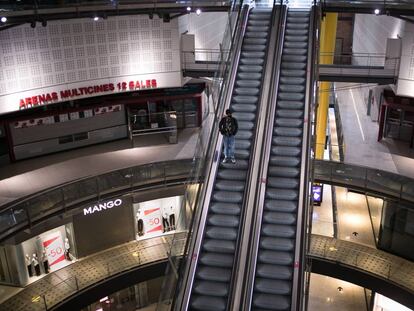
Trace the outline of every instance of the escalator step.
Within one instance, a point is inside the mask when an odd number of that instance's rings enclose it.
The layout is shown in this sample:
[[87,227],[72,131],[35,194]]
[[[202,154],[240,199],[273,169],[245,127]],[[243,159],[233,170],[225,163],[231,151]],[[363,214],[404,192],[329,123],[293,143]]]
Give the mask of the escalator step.
[[258,279],[255,285],[255,290],[257,290],[263,293],[271,294],[276,295],[286,295],[290,294],[291,290],[290,282],[279,280],[264,279],[260,278],[262,279]]
[[304,70],[294,70],[283,69],[281,70],[281,74],[282,76],[293,77],[305,77],[306,71]]
[[303,120],[302,119],[284,118],[278,117],[280,118],[277,118],[275,123],[277,126],[290,127],[299,127],[301,128],[303,124]]
[[242,87],[255,88],[259,88],[260,86],[260,81],[256,80],[237,80],[236,83],[237,87]]
[[270,264],[281,265],[285,265],[287,266],[292,264],[293,262],[293,255],[287,252],[280,252],[264,250],[259,255],[259,262],[261,263]]
[[231,268],[233,265],[234,258],[233,256],[228,254],[224,254],[206,253],[202,252],[199,259],[202,264],[211,266],[216,267],[227,268]]
[[294,226],[280,225],[264,224],[262,227],[262,234],[265,236],[276,237],[285,238],[289,238],[294,239],[295,237],[296,231],[296,227]]
[[[290,101],[279,100],[277,103],[278,107],[285,109],[303,109],[304,105],[304,101]],[[292,79],[296,79],[298,78],[294,78]],[[291,79],[293,78],[288,78]]]
[[211,311],[224,311],[226,307],[226,305],[227,299],[221,297],[217,297],[202,295],[194,295],[193,299],[191,301],[191,306],[192,310]]
[[243,56],[240,60],[240,63],[246,65],[262,65],[264,63],[264,59],[262,58],[243,58]]
[[218,177],[223,179],[230,180],[237,180],[244,181],[246,177],[246,171],[242,170],[226,169],[221,169],[217,174]]
[[254,127],[254,124],[251,122],[246,122],[240,121],[239,123],[238,121],[238,126],[239,130],[245,130],[252,131]]
[[275,135],[284,136],[295,137],[302,136],[302,130],[301,128],[293,127],[284,127],[278,126],[273,130],[273,134]]
[[244,104],[256,104],[258,100],[258,98],[257,96],[241,95],[235,95],[237,96],[233,96],[232,100],[237,103]]
[[304,94],[299,93],[283,92],[279,92],[278,97],[278,99],[285,100],[299,101],[304,100],[305,97]]
[[272,143],[275,145],[286,146],[291,146],[293,147],[300,146],[302,142],[302,139],[298,137],[292,137],[288,136],[288,137],[281,136],[277,136],[272,139]]
[[289,29],[308,29],[309,25],[304,23],[289,23],[288,21],[286,28]]
[[208,252],[215,253],[233,254],[235,251],[235,241],[223,240],[218,240],[205,238],[203,245],[203,249]]
[[212,226],[216,226],[234,228],[238,226],[239,222],[239,217],[233,215],[213,214],[208,217],[207,222],[208,224]]
[[284,69],[288,69],[301,70],[306,68],[306,63],[298,62],[283,62],[282,64],[282,68]]
[[[303,55],[285,55],[283,56],[282,57],[282,62],[306,62],[307,58],[307,56]],[[303,44],[307,44],[307,42],[297,42]],[[293,41],[290,43],[296,42],[298,41]],[[299,83],[303,83],[305,82],[301,82]]]
[[292,214],[291,213],[275,212],[265,212],[264,215],[264,221],[267,223],[271,224],[288,225],[295,225],[296,221],[296,217]]
[[307,17],[297,17],[289,16],[287,19],[288,22],[295,23],[304,23],[308,24],[309,22],[309,18]]
[[235,111],[234,113],[233,111],[233,115],[237,120],[244,121],[254,121],[256,117],[256,115],[255,113],[245,112]]
[[230,279],[231,273],[231,269],[227,269],[214,267],[210,267],[206,266],[207,267],[200,266],[197,272],[197,275],[198,279],[210,281],[224,282],[228,282]]
[[298,179],[296,178],[276,177],[269,177],[267,181],[268,181],[268,186],[280,189],[297,189],[299,185]]
[[273,155],[288,156],[297,157],[300,155],[301,151],[301,149],[297,147],[278,146],[270,148]]
[[286,118],[290,118],[299,119],[303,118],[303,110],[291,109],[278,109],[277,112],[277,117]]
[[244,58],[263,58],[265,57],[265,53],[263,52],[250,52],[244,51],[241,53],[241,57]]
[[237,77],[239,79],[252,80],[252,79],[260,81],[262,75],[259,73],[254,73],[242,72],[238,72]]
[[225,180],[217,180],[214,186],[216,190],[233,191],[240,191],[240,192],[244,190],[245,183],[243,181]]
[[268,200],[265,204],[265,209],[268,210],[272,211],[281,212],[291,213],[296,211],[297,209],[297,205],[295,202],[288,200]]
[[285,238],[264,237],[260,240],[260,247],[263,249],[277,251],[290,251],[294,250],[295,245],[294,244],[294,240]]
[[300,171],[299,169],[295,167],[278,166],[270,165],[268,171],[268,176],[272,176],[291,177],[298,177],[300,173]]
[[259,89],[257,88],[239,87],[237,87],[234,89],[234,93],[240,95],[247,95],[254,96],[259,94]]
[[[252,104],[253,105],[245,104],[241,104],[233,103],[232,105],[232,109],[233,111],[248,112],[255,112],[257,108],[257,106]],[[239,136],[238,133],[237,135]]]
[[[236,137],[236,141],[241,140],[239,139],[247,140],[251,139],[253,135],[254,134],[250,131],[245,131],[239,130],[237,133]],[[233,109],[236,111],[237,111],[234,107],[233,105]],[[247,168],[246,166],[245,168]]]
[[242,49],[246,51],[255,51],[260,52],[265,50],[266,49],[266,45],[243,45]]
[[276,192],[271,190],[272,189],[267,189],[266,192],[266,198],[270,199],[279,200],[285,201],[285,200],[289,201],[290,200],[297,200],[298,198],[298,193],[296,190],[286,189],[280,189],[277,191]]
[[257,268],[257,274],[259,277],[268,278],[287,280],[291,280],[292,278],[292,270],[290,267],[273,265],[261,264],[259,264]]
[[241,206],[239,204],[227,203],[217,202],[215,202],[211,204],[210,208],[214,213],[218,213],[228,215],[239,215],[240,213]]
[[257,65],[239,65],[239,70],[242,72],[255,72],[253,73],[261,72],[263,70],[263,66]]
[[217,201],[225,203],[242,203],[243,196],[240,193],[227,191],[215,191],[213,194],[213,198],[216,202]]
[[304,49],[288,48],[283,48],[283,53],[294,55],[306,55],[307,53],[307,49],[303,48]]
[[251,30],[251,28],[249,28],[249,31],[246,31],[245,36],[247,38],[267,38],[268,32],[267,34],[267,29],[266,29],[262,32]]
[[281,295],[280,295],[258,294],[254,296],[253,303],[254,307],[271,310],[278,311],[286,311],[290,310],[290,297]]
[[[305,88],[305,86],[300,84],[283,84],[283,83],[279,85],[279,90],[283,92],[304,92]],[[294,78],[297,79],[302,79],[300,78]]]
[[[309,30],[307,29],[286,29],[285,34],[289,36],[297,36],[297,40],[302,40],[305,35],[306,37],[306,42],[308,39],[308,34]],[[290,37],[286,37],[284,38],[290,41],[291,38]]]
[[243,42],[245,44],[266,45],[267,39],[263,38],[245,38]]
[[203,295],[214,296],[223,297],[228,295],[228,288],[225,283],[217,282],[196,282],[196,283],[193,289],[195,293],[197,293]]
[[[284,47],[289,48],[301,48],[299,49],[307,48],[308,43],[306,42],[290,41],[288,41],[284,43]],[[283,62],[284,61],[290,61],[288,60],[287,60],[285,56],[285,58],[282,57]],[[307,60],[306,59],[302,61],[303,62]],[[299,58],[302,59],[302,57]]]
[[206,237],[213,239],[220,240],[236,240],[237,236],[237,230],[234,228],[223,227],[215,226],[209,226],[206,230]]
[[280,166],[295,167],[299,167],[300,162],[300,158],[299,157],[295,157],[287,156],[289,157],[283,156],[274,156],[274,155],[270,157],[270,159],[269,163],[272,165]]

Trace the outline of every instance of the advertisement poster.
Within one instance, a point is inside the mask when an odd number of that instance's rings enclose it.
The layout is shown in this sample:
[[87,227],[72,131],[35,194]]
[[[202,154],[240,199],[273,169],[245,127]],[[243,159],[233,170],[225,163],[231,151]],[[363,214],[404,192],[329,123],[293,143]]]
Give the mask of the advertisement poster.
[[54,271],[63,267],[68,264],[65,258],[65,251],[64,244],[62,236],[60,232],[54,232],[46,237],[42,242],[43,246],[46,251],[47,256],[49,263],[51,271]]

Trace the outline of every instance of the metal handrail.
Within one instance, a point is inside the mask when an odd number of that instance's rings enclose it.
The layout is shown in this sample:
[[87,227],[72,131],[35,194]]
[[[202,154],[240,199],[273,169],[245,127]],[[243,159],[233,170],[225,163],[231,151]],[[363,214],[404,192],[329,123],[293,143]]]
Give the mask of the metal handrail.
[[15,201],[3,207],[0,211],[0,240],[7,238],[17,231],[34,225],[41,222],[55,214],[63,213],[84,203],[96,200],[99,201],[125,191],[153,183],[164,183],[179,176],[186,177],[194,163],[191,159],[183,159],[159,162],[113,170],[97,175],[89,176],[65,183],[59,185],[30,195],[20,200]]
[[316,182],[327,183],[346,187],[364,191],[370,193],[375,193],[381,196],[386,196],[400,201],[409,203],[411,206],[414,202],[414,179],[408,177],[374,168],[348,163],[323,160],[314,160],[314,178]]

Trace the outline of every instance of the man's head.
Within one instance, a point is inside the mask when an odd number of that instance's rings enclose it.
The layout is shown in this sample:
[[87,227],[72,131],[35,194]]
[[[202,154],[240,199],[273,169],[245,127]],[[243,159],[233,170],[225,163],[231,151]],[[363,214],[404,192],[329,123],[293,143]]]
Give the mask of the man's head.
[[232,111],[230,109],[226,109],[225,113],[227,116],[231,116],[232,115]]

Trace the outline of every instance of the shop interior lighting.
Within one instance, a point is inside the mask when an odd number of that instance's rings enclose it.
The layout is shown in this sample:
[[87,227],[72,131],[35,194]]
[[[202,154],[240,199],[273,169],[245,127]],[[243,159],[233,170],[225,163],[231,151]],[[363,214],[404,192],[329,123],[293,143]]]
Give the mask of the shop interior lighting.
[[196,11],[196,14],[199,15],[200,15],[202,11],[200,11],[202,10],[198,8]]
[[186,8],[187,12],[190,12],[191,11],[191,7],[189,6]]
[[380,14],[380,10],[379,9],[375,9],[374,11],[375,15],[379,15]]
[[3,16],[4,17],[0,17],[2,18],[0,19],[2,23],[6,23],[7,21],[7,17]]
[[107,295],[106,297],[104,297],[99,300],[100,302],[104,302],[108,300],[109,299]]

